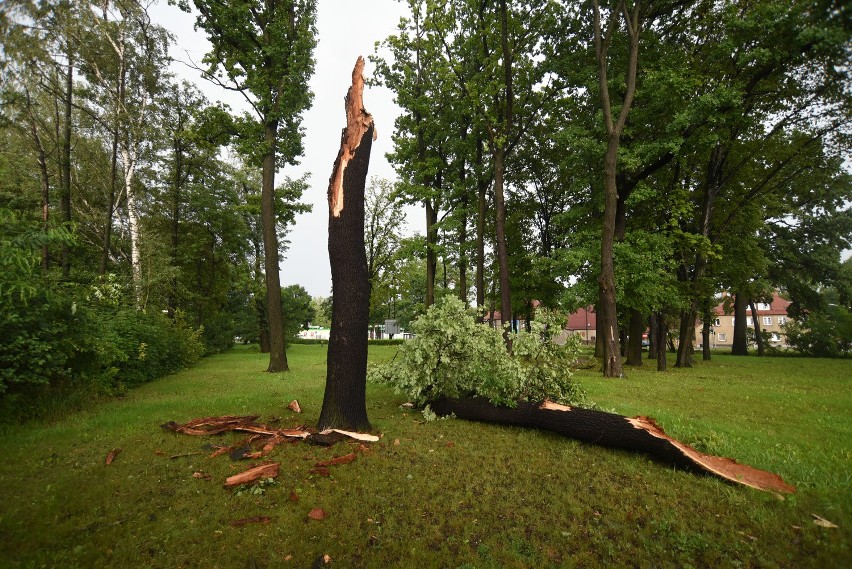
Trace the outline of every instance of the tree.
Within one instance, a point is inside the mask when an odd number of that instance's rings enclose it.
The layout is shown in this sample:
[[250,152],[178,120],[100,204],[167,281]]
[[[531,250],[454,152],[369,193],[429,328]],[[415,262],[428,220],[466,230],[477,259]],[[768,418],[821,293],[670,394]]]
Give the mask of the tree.
[[[279,245],[277,240],[275,202],[275,169],[295,161],[302,153],[299,124],[302,112],[310,106],[312,95],[306,84],[314,69],[313,51],[316,44],[316,0],[275,0],[238,3],[214,0],[192,0],[199,13],[196,24],[206,32],[214,48],[204,58],[206,78],[223,87],[241,93],[253,111],[255,117],[245,115],[235,122],[241,151],[253,162],[262,165],[261,209],[264,251],[264,263],[270,344],[269,372],[288,371],[284,337],[284,322],[280,308]],[[183,0],[182,7],[188,11],[187,2]]]
[[364,195],[371,148],[375,130],[372,116],[365,110],[363,102],[363,58],[359,57],[352,72],[352,84],[347,93],[345,103],[347,122],[342,134],[340,148],[330,177],[328,193],[329,215],[329,239],[328,244],[333,290],[332,322],[327,359],[327,375],[323,403],[318,425],[320,429],[337,428],[352,430],[370,430],[366,407],[367,336],[370,298],[370,286],[364,240]]
[[396,199],[394,188],[391,182],[385,179],[373,177],[366,191],[365,202],[365,241],[368,273],[371,294],[370,299],[371,315],[387,302],[392,290],[390,280],[400,245],[401,235],[405,222],[401,202]]
[[311,322],[315,320],[315,310],[310,296],[302,286],[298,285],[290,285],[283,288],[281,293],[282,301],[282,309],[287,325],[285,332],[285,338],[288,343],[302,330],[307,329]]

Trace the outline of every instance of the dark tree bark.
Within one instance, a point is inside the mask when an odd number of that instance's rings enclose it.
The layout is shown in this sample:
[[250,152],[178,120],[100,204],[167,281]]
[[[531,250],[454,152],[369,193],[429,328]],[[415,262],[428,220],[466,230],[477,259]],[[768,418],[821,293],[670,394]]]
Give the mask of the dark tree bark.
[[483,398],[476,397],[461,399],[444,399],[430,403],[431,407],[439,416],[454,413],[456,417],[462,419],[543,429],[591,444],[649,454],[664,463],[717,476],[726,480],[762,490],[770,490],[791,493],[796,489],[788,484],[778,475],[738,463],[731,459],[701,453],[681,442],[666,435],[662,428],[651,419],[646,417],[631,418],[607,412],[543,403],[518,402],[515,408],[495,406]]
[[[482,172],[483,158],[483,142],[481,138],[477,139],[477,163],[480,167],[480,173],[477,182],[477,209],[476,232],[476,273],[475,277],[476,295],[476,306],[480,311],[484,309],[485,302],[485,218],[487,207],[487,196],[488,180]],[[481,322],[483,317],[480,312],[477,317],[477,321]]]
[[711,335],[710,332],[711,324],[712,320],[705,314],[702,326],[702,361],[711,361],[710,340]]
[[[68,68],[66,76],[64,103],[64,119],[60,163],[60,210],[62,223],[69,227],[72,219],[71,204],[71,153],[73,89],[73,55],[69,48],[68,55]],[[63,277],[68,278],[70,274],[71,262],[70,244],[63,243],[61,249],[61,265]]]
[[[505,0],[499,1],[501,36],[502,67],[504,79],[505,98],[500,119],[502,141],[496,139],[492,134],[491,147],[494,169],[494,189],[496,253],[498,263],[501,318],[503,323],[512,323],[511,293],[506,236],[506,208],[504,192],[507,153],[508,154],[506,135],[511,131],[514,123],[513,107],[514,101],[512,65],[512,54],[509,47],[507,6]],[[507,349],[511,351],[511,336],[507,328],[504,328],[504,339]]]
[[741,293],[736,293],[734,299],[734,324],[733,341],[731,355],[748,355],[747,326],[747,316],[746,310],[748,302],[745,296]]
[[652,313],[649,318],[648,326],[649,334],[649,350],[648,359],[652,360],[656,360],[657,356],[658,342],[657,318],[657,313]]
[[631,318],[629,328],[629,335],[627,357],[626,365],[639,366],[643,365],[642,352],[642,339],[645,329],[645,319],[641,312],[634,309],[631,313]]
[[[431,199],[425,200],[426,226],[426,291],[425,308],[428,308],[434,304],[435,300],[435,286],[437,270],[437,243],[438,233],[437,229],[438,213]],[[435,181],[436,186],[440,188],[440,182]],[[440,174],[436,177],[440,180]]]
[[[595,44],[601,102],[606,128],[607,144],[604,160],[604,211],[601,241],[601,272],[599,278],[599,299],[598,308],[600,316],[597,336],[602,337],[603,355],[603,376],[608,377],[623,377],[623,370],[620,354],[613,255],[618,197],[617,184],[617,163],[620,140],[635,93],[638,60],[639,18],[639,1],[636,0],[632,11],[628,10],[623,0],[611,11],[606,31],[602,29],[598,2],[594,1]],[[618,117],[614,120],[610,99],[608,79],[608,51],[611,39],[616,29],[620,11],[623,11],[630,43],[627,73],[625,79],[625,93]]]
[[[461,301],[469,307],[468,294],[468,256],[467,252],[469,204],[469,192],[466,186],[467,172],[467,163],[463,154],[459,160],[459,183],[462,192],[461,209],[461,225],[459,233],[459,296]],[[461,126],[460,135],[462,141],[467,141],[468,128],[467,121]]]
[[289,371],[284,334],[284,321],[281,300],[281,291],[279,271],[279,256],[276,226],[277,222],[275,210],[274,185],[275,165],[275,147],[277,139],[278,121],[273,121],[265,124],[265,140],[270,148],[263,158],[261,200],[261,215],[264,249],[264,261],[266,292],[266,303],[270,345],[270,358],[267,372],[278,372]]
[[755,305],[754,300],[749,300],[749,305],[754,325],[755,340],[757,347],[757,353],[759,357],[765,356],[765,347],[763,339],[761,325]]
[[370,290],[364,241],[364,193],[374,131],[373,117],[363,108],[363,58],[359,57],[353,70],[352,83],[346,97],[347,126],[343,131],[340,149],[331,175],[328,193],[329,211],[329,253],[333,286],[332,321],[327,360],[327,377],[322,408],[318,425],[320,429],[335,428],[356,431],[370,430],[366,407],[366,386],[367,342]]
[[667,357],[666,342],[668,327],[665,312],[659,312],[656,319],[656,328],[654,335],[657,348],[656,354],[657,364],[657,371],[666,371],[667,367]]

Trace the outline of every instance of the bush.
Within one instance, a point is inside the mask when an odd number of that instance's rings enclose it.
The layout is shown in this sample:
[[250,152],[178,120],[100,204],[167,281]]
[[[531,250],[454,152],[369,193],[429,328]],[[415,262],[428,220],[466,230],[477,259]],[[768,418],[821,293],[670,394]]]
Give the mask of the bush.
[[392,362],[371,368],[368,375],[371,380],[390,384],[419,406],[443,397],[483,396],[496,405],[514,406],[518,401],[541,401],[545,399],[568,404],[578,404],[584,401],[583,391],[571,381],[570,368],[578,352],[578,343],[574,340],[560,346],[552,339],[561,332],[565,317],[540,310],[530,333],[513,334],[514,356],[507,353],[501,331],[484,324],[477,324],[473,314],[457,299],[447,296],[410,325],[415,337],[401,345],[398,353]]
[[787,342],[791,347],[805,355],[816,357],[848,357],[852,343],[852,313],[840,306],[831,306],[827,312],[815,312],[808,314],[804,324],[793,321],[789,322],[784,329],[787,336]]
[[0,325],[0,421],[18,421],[44,416],[46,406],[57,406],[57,400],[82,401],[101,395],[119,393],[130,387],[184,368],[198,360],[202,353],[201,329],[192,329],[179,319],[171,320],[159,313],[150,314],[130,308],[121,308],[109,299],[82,288],[69,286],[64,288],[46,288],[23,303],[3,303]]

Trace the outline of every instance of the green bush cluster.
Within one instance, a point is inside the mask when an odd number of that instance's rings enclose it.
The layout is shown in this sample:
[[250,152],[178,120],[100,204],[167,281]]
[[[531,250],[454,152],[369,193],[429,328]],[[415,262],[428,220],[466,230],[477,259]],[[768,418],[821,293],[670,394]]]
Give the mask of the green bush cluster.
[[788,344],[794,349],[807,356],[820,357],[848,357],[852,348],[852,313],[844,307],[835,305],[829,306],[827,310],[808,314],[803,323],[792,321],[787,324],[784,329]]
[[24,299],[5,296],[0,301],[0,422],[20,421],[43,416],[47,409],[61,406],[63,400],[79,401],[83,392],[88,400],[99,395],[121,393],[127,388],[184,368],[198,360],[205,348],[201,340],[202,329],[193,329],[178,318],[170,319],[159,313],[148,313],[109,302],[77,286],[48,286]]
[[581,404],[586,400],[579,386],[571,381],[571,369],[579,350],[578,338],[569,338],[563,345],[553,341],[562,332],[565,316],[545,310],[539,310],[529,332],[511,333],[513,350],[512,355],[507,352],[501,330],[476,322],[475,315],[456,298],[445,297],[410,325],[415,337],[401,345],[394,361],[369,369],[369,380],[390,384],[419,406],[443,397],[483,396],[496,405],[515,406],[518,401],[541,401],[545,399],[566,404]]

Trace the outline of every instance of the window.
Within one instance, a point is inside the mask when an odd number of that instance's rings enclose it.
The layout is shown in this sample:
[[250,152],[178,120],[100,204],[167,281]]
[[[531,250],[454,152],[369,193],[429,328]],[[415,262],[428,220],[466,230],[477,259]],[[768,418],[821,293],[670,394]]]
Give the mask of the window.
[[716,318],[713,325],[717,327],[721,326],[721,322],[719,318]]
[[766,311],[770,310],[770,305],[765,303],[757,303],[756,308],[759,311]]
[[752,317],[747,317],[746,321],[746,325],[749,326],[754,326],[754,322]]
[[731,326],[735,326],[735,319],[733,316],[731,319]]
[[781,340],[780,334],[773,332],[771,335],[771,341],[774,342],[780,342]]
[[772,317],[770,316],[764,316],[762,319],[762,324],[767,325],[771,325],[772,323]]
[[778,319],[778,324],[781,325],[785,325],[787,322],[787,317],[783,316],[779,316]]
[[727,333],[719,333],[717,336],[717,341],[720,343],[724,343],[727,341],[726,334]]

